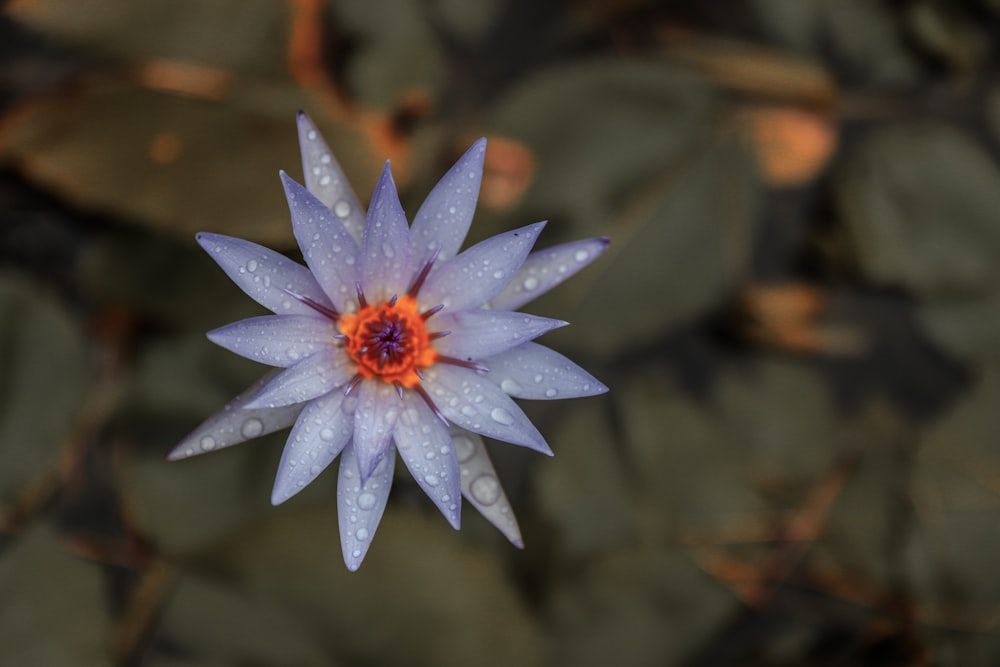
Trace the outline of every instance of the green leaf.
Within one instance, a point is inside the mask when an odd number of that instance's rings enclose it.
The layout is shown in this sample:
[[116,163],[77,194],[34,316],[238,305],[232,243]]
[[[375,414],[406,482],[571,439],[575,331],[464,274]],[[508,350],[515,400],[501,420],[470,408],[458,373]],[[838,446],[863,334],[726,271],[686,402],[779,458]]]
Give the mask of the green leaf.
[[286,610],[249,598],[237,589],[212,580],[193,576],[185,576],[170,596],[157,625],[156,638],[213,664],[235,665],[240,664],[281,667],[301,667],[332,664],[317,640],[309,636]]
[[10,276],[0,276],[0,369],[0,453],[3,463],[0,467],[0,505],[7,503],[27,484],[54,469],[60,448],[70,435],[74,419],[83,404],[92,377],[85,341],[76,324],[63,309],[35,286]]
[[113,663],[109,654],[111,621],[104,580],[98,566],[66,554],[52,528],[42,523],[28,528],[9,546],[0,553],[0,587],[3,591],[3,602],[0,607],[0,663],[20,667],[110,667]]
[[959,131],[947,126],[928,124],[910,124],[883,129],[873,134],[851,157],[839,178],[838,200],[861,269],[874,283],[905,287],[919,298],[918,316],[931,336],[943,347],[960,358],[996,358],[1000,351],[996,344],[1000,321],[996,305],[1000,299],[1000,274],[995,259],[1000,250],[1000,230],[993,213],[1000,209],[1000,170],[987,153]]
[[[348,664],[392,664],[448,666],[540,665],[542,650],[540,633],[494,555],[464,546],[461,537],[430,509],[419,512],[390,504],[362,568],[352,574],[343,566],[335,501],[281,508],[202,563],[206,570],[228,581],[238,582],[247,596],[292,611],[301,630],[321,639],[329,651]],[[391,629],[391,641],[387,641],[387,629]]]
[[710,641],[714,630],[737,610],[738,604],[733,596],[702,572],[678,549],[666,546],[615,549],[587,566],[577,576],[564,578],[557,582],[550,596],[546,611],[553,628],[552,647],[553,663],[581,667],[613,665],[680,665],[700,647]]

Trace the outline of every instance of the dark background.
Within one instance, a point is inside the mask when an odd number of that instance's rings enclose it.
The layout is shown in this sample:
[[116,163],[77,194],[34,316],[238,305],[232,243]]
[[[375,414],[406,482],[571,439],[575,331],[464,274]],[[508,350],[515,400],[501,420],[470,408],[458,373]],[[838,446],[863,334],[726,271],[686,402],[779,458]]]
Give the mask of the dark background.
[[[1000,69],[998,0],[509,1],[415,0],[22,0],[0,3],[0,664],[17,666],[636,665],[1000,665]],[[264,369],[210,345],[204,331],[260,312],[194,244],[196,230],[233,234],[296,254],[276,170],[301,177],[293,114],[303,108],[316,120],[363,201],[388,157],[410,215],[446,167],[478,136],[490,137],[483,188],[471,241],[540,219],[550,220],[539,247],[577,238],[608,235],[612,248],[589,269],[526,309],[573,322],[545,339],[610,385],[609,395],[575,401],[525,405],[557,454],[553,460],[494,442],[491,450],[521,523],[527,549],[519,552],[472,510],[454,533],[405,473],[399,475],[377,538],[359,573],[347,573],[341,560],[332,473],[277,509],[268,504],[283,433],[178,464],[163,458],[181,437],[254,380]]]

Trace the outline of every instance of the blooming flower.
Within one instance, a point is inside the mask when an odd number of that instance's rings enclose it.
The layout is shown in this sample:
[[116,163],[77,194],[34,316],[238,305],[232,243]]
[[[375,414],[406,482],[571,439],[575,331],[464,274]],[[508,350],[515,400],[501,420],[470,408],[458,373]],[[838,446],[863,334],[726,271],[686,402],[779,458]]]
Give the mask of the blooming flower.
[[478,140],[432,190],[409,227],[387,163],[376,186],[366,215],[331,153],[309,118],[300,112],[298,122],[306,188],[281,173],[295,235],[308,268],[262,246],[225,235],[200,233],[196,240],[242,290],[275,314],[243,320],[208,333],[209,340],[238,354],[276,368],[192,432],[168,456],[171,461],[222,448],[292,425],[272,492],[272,504],[280,504],[308,485],[340,454],[337,497],[343,556],[350,571],[359,568],[383,513],[392,482],[396,450],[418,484],[457,530],[462,495],[516,545],[522,546],[520,532],[488,456],[481,435],[552,454],[545,440],[511,398],[538,399],[570,398],[604,393],[608,388],[563,356],[531,340],[567,323],[514,311],[522,305],[558,284],[594,259],[607,247],[607,239],[584,240],[528,254],[545,224],[541,222],[499,235],[459,252],[472,219],[481,180],[486,141]]

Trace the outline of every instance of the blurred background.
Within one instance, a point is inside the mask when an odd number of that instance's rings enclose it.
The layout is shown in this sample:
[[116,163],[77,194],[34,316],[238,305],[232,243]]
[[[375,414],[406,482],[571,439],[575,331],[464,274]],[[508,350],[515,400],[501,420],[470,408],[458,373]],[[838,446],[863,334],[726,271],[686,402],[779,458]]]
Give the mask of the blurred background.
[[[995,665],[1000,663],[1000,6],[998,0],[508,0],[7,0],[0,10],[0,664],[18,667],[131,665],[157,667],[603,665]],[[277,170],[302,178],[293,115],[301,108],[317,122],[364,202],[388,157],[410,214],[453,160],[478,136],[489,136],[486,173],[471,241],[541,219],[550,221],[538,247],[589,236],[609,236],[613,245],[600,261],[526,310],[573,322],[545,339],[612,387],[605,397],[524,405],[557,454],[551,459],[494,442],[491,450],[521,523],[527,549],[518,551],[469,507],[456,534],[403,471],[365,565],[353,575],[342,564],[332,472],[277,509],[268,500],[285,433],[177,464],[163,461],[172,445],[260,375],[264,368],[210,345],[204,331],[260,312],[194,244],[198,229],[236,235],[296,254]]]

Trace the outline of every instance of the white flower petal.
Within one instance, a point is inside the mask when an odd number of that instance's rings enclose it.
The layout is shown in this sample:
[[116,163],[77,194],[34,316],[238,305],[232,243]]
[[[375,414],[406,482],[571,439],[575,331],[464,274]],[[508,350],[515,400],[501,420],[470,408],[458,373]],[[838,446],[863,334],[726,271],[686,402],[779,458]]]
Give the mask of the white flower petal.
[[461,491],[459,470],[450,434],[444,425],[415,392],[405,392],[402,411],[395,427],[394,438],[397,450],[415,480],[455,529],[460,528]]
[[441,354],[464,360],[476,360],[502,352],[531,340],[553,329],[567,325],[564,321],[513,312],[476,309],[442,314],[431,319],[435,331],[450,331],[452,334],[434,341],[434,348]]
[[481,361],[490,371],[486,377],[508,394],[517,398],[544,400],[572,398],[601,394],[607,392],[608,388],[580,367],[562,355],[544,346],[529,342]]
[[553,455],[544,439],[520,408],[494,384],[470,370],[462,368],[437,364],[425,371],[424,387],[438,408],[450,422],[467,430],[510,443],[530,448],[548,455]]
[[319,316],[291,315],[275,315],[246,319],[208,332],[207,337],[213,342],[237,354],[268,365],[283,367],[290,366],[324,348],[331,346],[338,332],[332,320]]
[[355,365],[345,351],[341,348],[326,347],[305,358],[281,372],[263,388],[260,393],[246,406],[251,408],[268,407],[276,407],[306,402],[329,392],[347,383],[355,373]]
[[413,246],[405,215],[401,206],[394,182],[387,162],[373,193],[369,207],[362,245],[362,284],[368,302],[379,302],[404,293],[415,274]]
[[365,221],[365,211],[346,178],[340,166],[313,123],[305,113],[299,112],[297,117],[300,148],[306,187],[312,194],[331,210],[359,245],[361,240]]
[[456,427],[451,427],[452,440],[460,470],[462,494],[482,515],[496,527],[518,548],[523,548],[523,541],[515,516],[490,459],[482,438],[478,435]]
[[491,307],[500,310],[515,310],[556,286],[587,265],[606,250],[610,241],[605,238],[597,238],[568,243],[539,251],[529,255],[511,282],[496,296],[490,302]]
[[487,239],[445,262],[440,263],[432,270],[418,296],[421,304],[428,308],[442,303],[448,309],[461,310],[480,307],[500,293],[517,272],[545,224],[541,222]]
[[308,403],[299,416],[286,442],[279,465],[271,498],[272,504],[278,505],[296,494],[315,479],[336,457],[350,440],[354,427],[352,416],[344,413],[342,409],[344,397],[342,392],[332,392]]
[[338,516],[344,560],[348,570],[355,571],[360,566],[367,552],[384,511],[391,487],[395,460],[393,455],[383,457],[367,480],[362,484],[353,443],[349,443],[342,453],[338,485]]
[[357,405],[354,416],[355,420],[354,445],[359,464],[362,481],[366,480],[382,458],[392,458],[390,446],[395,425],[398,418],[401,404],[395,388],[379,380],[361,381],[357,389]]
[[293,423],[302,410],[302,406],[297,405],[275,408],[246,409],[245,406],[278,371],[271,371],[227,404],[217,413],[201,424],[178,444],[167,456],[168,460],[173,461],[224,448],[285,428]]
[[284,188],[296,239],[306,261],[321,288],[337,308],[342,312],[348,299],[353,299],[360,273],[358,269],[360,251],[356,241],[325,205],[303,187],[281,171],[280,175]]
[[429,194],[415,216],[411,230],[411,234],[419,257],[426,263],[435,250],[439,251],[438,260],[446,260],[457,254],[468,232],[475,210],[481,183],[486,145],[486,139],[482,138],[475,142],[435,186]]
[[305,267],[270,249],[248,241],[218,234],[202,232],[196,235],[196,240],[219,265],[236,285],[257,302],[276,313],[285,314],[308,314],[316,312],[307,305],[292,297],[286,290],[305,296],[324,306],[332,305],[320,287],[312,273]]

